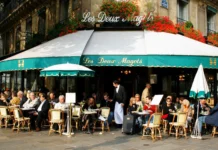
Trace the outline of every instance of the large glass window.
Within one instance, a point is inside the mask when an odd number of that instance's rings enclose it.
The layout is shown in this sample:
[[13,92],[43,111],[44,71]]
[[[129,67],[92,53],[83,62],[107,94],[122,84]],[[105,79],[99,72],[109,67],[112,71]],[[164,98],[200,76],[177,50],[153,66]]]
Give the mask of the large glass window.
[[38,23],[38,33],[42,35],[46,34],[45,33],[45,28],[46,14],[45,12],[46,10],[45,6],[44,8],[40,9],[38,13],[39,20]]
[[4,90],[10,90],[11,88],[11,84],[10,80],[11,74],[9,73],[3,73],[1,76],[1,82],[2,80],[1,85],[1,89]]
[[188,15],[189,14],[188,7],[189,0],[178,0],[177,5],[177,22],[179,23],[188,21],[189,18]]
[[21,28],[19,25],[16,30],[16,42],[15,51],[19,51],[20,50],[20,46],[21,34]]
[[72,12],[74,16],[72,17],[78,18],[82,18],[82,0],[73,0],[72,5]]

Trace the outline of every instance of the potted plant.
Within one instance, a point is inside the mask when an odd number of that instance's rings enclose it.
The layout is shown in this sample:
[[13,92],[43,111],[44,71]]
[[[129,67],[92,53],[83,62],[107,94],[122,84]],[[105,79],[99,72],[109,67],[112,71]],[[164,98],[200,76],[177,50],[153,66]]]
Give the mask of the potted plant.
[[218,33],[211,33],[213,34],[209,34],[207,38],[207,42],[208,42],[215,46],[218,46]]

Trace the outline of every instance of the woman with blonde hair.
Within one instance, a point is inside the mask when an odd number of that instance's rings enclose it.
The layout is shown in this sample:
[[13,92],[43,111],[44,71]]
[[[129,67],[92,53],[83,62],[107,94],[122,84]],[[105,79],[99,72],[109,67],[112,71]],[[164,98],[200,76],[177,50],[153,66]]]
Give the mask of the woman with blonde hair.
[[132,113],[132,111],[136,111],[137,109],[136,101],[135,97],[131,97],[130,100],[128,108],[128,111],[131,115]]
[[186,99],[185,98],[182,102],[181,112],[183,112],[187,113],[187,117],[186,128],[188,128],[188,123],[191,123],[192,119],[192,110],[190,106],[190,102]]

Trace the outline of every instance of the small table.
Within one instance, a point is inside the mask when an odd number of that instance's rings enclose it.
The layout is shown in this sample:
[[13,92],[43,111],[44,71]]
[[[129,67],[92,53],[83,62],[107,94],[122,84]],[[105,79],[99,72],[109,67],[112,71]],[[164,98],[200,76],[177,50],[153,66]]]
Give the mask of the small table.
[[136,111],[132,111],[133,114],[142,115],[146,115],[151,114],[147,111],[140,112]]
[[83,114],[87,115],[96,114],[98,113],[95,111],[84,111]]
[[22,111],[26,111],[35,110],[35,108],[21,108]]

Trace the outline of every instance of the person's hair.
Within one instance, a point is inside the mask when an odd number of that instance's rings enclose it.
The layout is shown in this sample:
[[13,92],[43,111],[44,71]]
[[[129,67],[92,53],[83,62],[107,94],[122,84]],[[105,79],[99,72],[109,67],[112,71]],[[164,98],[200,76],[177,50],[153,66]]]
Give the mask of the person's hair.
[[135,94],[135,98],[136,97],[138,96],[140,99],[140,94]]
[[30,92],[30,96],[32,93],[35,97],[35,93],[34,92]]
[[120,84],[118,80],[114,80],[113,83],[116,84]]
[[8,96],[4,93],[2,93],[1,96],[4,97],[7,101]]
[[52,91],[52,92],[49,93],[49,95],[52,94],[55,96],[57,95],[54,94],[56,93]]
[[45,98],[46,99],[47,98],[47,94],[45,93],[40,93],[40,96]]
[[13,96],[17,97],[17,93],[18,92],[14,91],[12,93]]
[[64,99],[66,97],[64,95],[60,95],[59,98],[59,99],[62,98]]
[[190,102],[186,99],[184,99],[182,103],[184,107],[185,106],[187,108],[189,108],[190,104]]
[[134,99],[135,101],[135,97],[131,97],[130,99],[129,106],[132,106],[133,104]]
[[149,99],[152,100],[152,97],[150,96],[145,97]]
[[104,96],[108,96],[110,95],[106,92],[102,95]]
[[20,95],[24,95],[23,91],[19,91],[18,90],[17,95],[22,94]]
[[93,99],[93,105],[96,105],[95,99],[93,97],[89,97],[91,98],[88,98],[87,104],[90,105],[89,100],[92,99]]

